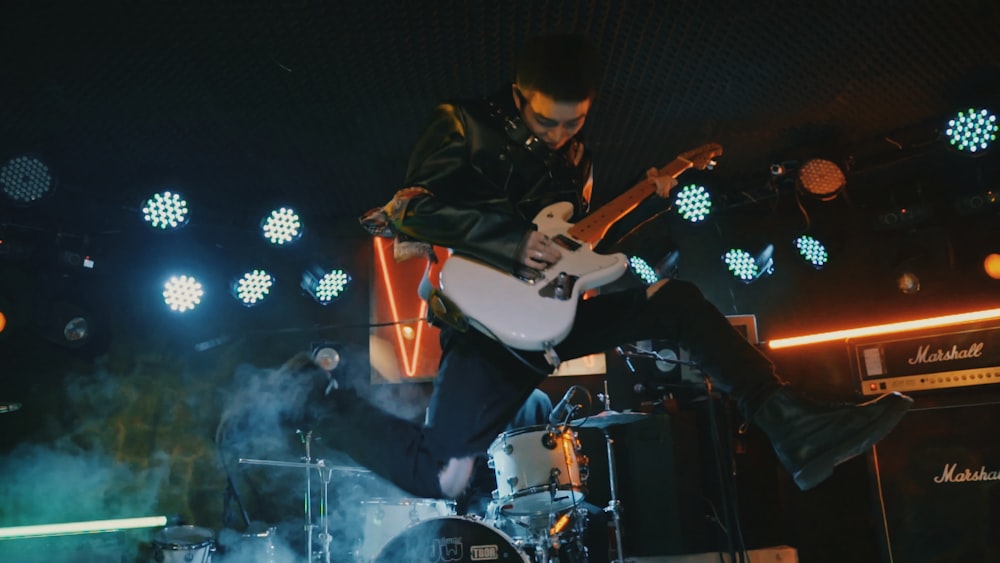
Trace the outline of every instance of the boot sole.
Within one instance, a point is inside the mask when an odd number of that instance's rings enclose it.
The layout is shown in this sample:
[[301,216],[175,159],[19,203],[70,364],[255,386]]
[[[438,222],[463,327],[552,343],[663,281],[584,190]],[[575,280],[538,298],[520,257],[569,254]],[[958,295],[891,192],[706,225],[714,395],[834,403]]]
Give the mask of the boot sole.
[[880,400],[893,400],[883,415],[877,418],[873,422],[845,441],[841,447],[827,451],[813,459],[792,476],[796,484],[803,491],[813,488],[831,476],[836,466],[866,452],[896,427],[913,403],[913,399],[904,395],[896,393],[884,397]]

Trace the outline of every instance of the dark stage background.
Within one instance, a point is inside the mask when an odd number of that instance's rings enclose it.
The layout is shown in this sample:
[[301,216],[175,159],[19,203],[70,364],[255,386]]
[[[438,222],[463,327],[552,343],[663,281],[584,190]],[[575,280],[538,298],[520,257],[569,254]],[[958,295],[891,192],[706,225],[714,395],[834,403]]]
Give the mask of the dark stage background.
[[[30,206],[0,199],[0,403],[20,405],[0,418],[0,526],[165,514],[243,543],[244,524],[226,476],[231,476],[250,519],[277,527],[284,548],[303,550],[303,471],[238,463],[239,458],[297,461],[306,453],[298,430],[314,431],[311,454],[341,463],[321,439],[337,427],[297,428],[281,422],[300,409],[313,381],[293,366],[317,342],[333,342],[341,352],[341,369],[361,379],[391,379],[379,367],[400,361],[399,352],[371,337],[375,306],[373,241],[356,224],[360,213],[386,202],[401,182],[410,145],[433,104],[441,98],[485,94],[509,82],[516,47],[532,34],[553,30],[586,32],[601,48],[606,80],[584,133],[597,154],[595,204],[608,201],[653,167],[708,141],[725,147],[715,171],[684,174],[716,195],[713,213],[703,224],[686,224],[662,199],[645,202],[608,235],[608,247],[653,261],[678,250],[677,277],[694,281],[725,314],[755,314],[761,340],[1000,306],[1000,282],[984,273],[984,257],[1000,251],[997,149],[972,157],[950,149],[943,134],[948,118],[962,108],[1000,108],[1000,6],[991,1],[722,3],[627,1],[212,2],[5,2],[0,11],[0,166],[24,155],[43,163],[53,179],[51,195]],[[805,562],[888,561],[882,515],[889,515],[894,554],[911,554],[910,534],[892,502],[912,490],[878,492],[870,459],[854,459],[813,492],[796,491],[760,436],[751,431],[735,457],[741,530],[748,547],[791,545]],[[725,545],[719,524],[706,516],[721,506],[705,403],[682,389],[676,411],[618,430],[628,550],[637,555],[713,551]],[[957,429],[980,417],[995,417],[994,385],[918,394],[919,407],[947,399],[959,408],[919,414],[881,456],[882,461],[937,449],[919,440],[926,428],[946,428],[958,448],[983,443]],[[861,396],[845,342],[772,351],[783,378],[813,394],[854,400]],[[603,393],[606,380],[614,408],[648,408],[664,375],[642,362],[634,374],[609,350],[606,374],[550,378],[542,388],[557,401],[572,383]],[[363,474],[340,472],[332,480],[334,543],[347,550],[369,498],[400,493]],[[190,223],[176,233],[152,231],[138,219],[143,199],[164,188],[182,193],[191,205]],[[800,193],[794,170],[810,158],[827,159],[845,172],[846,188],[830,202]],[[747,285],[730,277],[719,257],[732,246],[756,250],[774,243],[775,272]],[[323,307],[299,287],[302,271],[319,262],[349,270],[353,280],[340,298]],[[112,550],[147,556],[153,529],[115,539],[61,540],[32,548],[49,554]],[[367,386],[376,403],[405,417],[421,419],[428,381]],[[287,248],[271,247],[258,234],[262,214],[280,204],[301,212],[305,235]],[[276,275],[272,294],[257,307],[243,307],[229,295],[229,280],[248,267],[265,267]],[[197,276],[205,291],[200,307],[183,315],[166,309],[160,295],[165,276],[182,272]],[[580,435],[592,465],[590,500],[608,502],[602,435],[588,429]],[[819,271],[799,262],[790,240],[806,232],[826,242],[831,262]],[[88,339],[67,342],[62,326],[76,315],[88,319]],[[1000,534],[995,501],[979,505],[987,533]],[[920,291],[905,295],[896,282],[903,270],[920,278]],[[735,440],[736,415],[720,421],[724,440]],[[996,560],[996,546],[986,543],[987,560]],[[641,283],[629,273],[616,286]]]

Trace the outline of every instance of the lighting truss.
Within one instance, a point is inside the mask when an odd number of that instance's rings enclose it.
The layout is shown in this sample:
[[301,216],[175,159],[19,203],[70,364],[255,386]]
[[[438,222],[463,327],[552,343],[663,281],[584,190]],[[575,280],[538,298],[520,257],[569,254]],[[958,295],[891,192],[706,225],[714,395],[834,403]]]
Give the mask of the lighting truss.
[[262,234],[267,241],[273,245],[280,246],[296,241],[302,236],[302,229],[303,227],[300,216],[293,209],[286,207],[281,207],[270,212],[261,222]]
[[171,310],[178,312],[185,312],[193,309],[199,304],[204,293],[201,282],[200,284],[195,278],[185,275],[171,277],[164,285],[163,298],[165,303],[169,306]]
[[678,192],[675,198],[675,204],[677,212],[682,218],[692,223],[697,223],[705,220],[711,211],[712,205],[711,195],[704,186],[693,184],[689,184],[682,187]]
[[958,112],[956,116],[949,120],[945,132],[951,146],[960,152],[979,154],[988,149],[991,144],[996,141],[996,136],[998,131],[997,116],[985,109],[968,108],[970,109]]
[[54,188],[55,180],[47,165],[36,157],[21,154],[10,159],[0,168],[0,190],[16,204],[26,206],[35,203],[50,194]]
[[162,230],[177,229],[187,224],[189,220],[189,209],[187,201],[178,193],[171,191],[164,191],[152,195],[144,204],[141,210],[144,222],[153,228]]
[[231,289],[234,296],[240,303],[248,307],[253,306],[258,304],[267,297],[274,282],[273,276],[265,270],[255,269],[244,273],[241,277],[234,280],[231,285]]

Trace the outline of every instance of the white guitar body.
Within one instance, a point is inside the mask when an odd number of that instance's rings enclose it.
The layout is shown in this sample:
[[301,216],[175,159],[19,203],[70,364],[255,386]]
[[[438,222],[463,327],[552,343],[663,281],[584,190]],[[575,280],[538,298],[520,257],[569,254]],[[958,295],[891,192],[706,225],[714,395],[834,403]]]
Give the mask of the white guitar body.
[[559,245],[562,257],[556,264],[542,272],[538,279],[526,280],[469,258],[453,255],[446,260],[440,271],[439,288],[460,310],[472,326],[515,349],[538,351],[549,349],[565,339],[573,325],[580,296],[587,290],[607,284],[618,279],[628,268],[627,256],[620,253],[605,255],[595,253],[588,244],[572,238],[568,233],[572,224],[567,221],[572,215],[573,205],[567,202],[559,202],[546,207],[534,219],[537,229]]
[[[515,349],[552,352],[552,348],[566,338],[574,324],[578,302],[584,292],[616,280],[627,270],[628,258],[620,253],[604,255],[593,252],[592,248],[606,233],[609,226],[635,208],[643,199],[658,192],[665,197],[669,190],[666,181],[691,168],[704,169],[714,165],[714,157],[722,153],[721,145],[711,143],[682,154],[662,168],[647,170],[647,177],[577,223],[569,224],[574,207],[568,201],[553,204],[543,209],[534,220],[539,230],[560,246],[562,257],[556,264],[531,279],[525,279],[465,257],[452,254],[440,268],[439,280],[430,280],[473,327]],[[549,353],[549,361],[557,366],[558,358]]]

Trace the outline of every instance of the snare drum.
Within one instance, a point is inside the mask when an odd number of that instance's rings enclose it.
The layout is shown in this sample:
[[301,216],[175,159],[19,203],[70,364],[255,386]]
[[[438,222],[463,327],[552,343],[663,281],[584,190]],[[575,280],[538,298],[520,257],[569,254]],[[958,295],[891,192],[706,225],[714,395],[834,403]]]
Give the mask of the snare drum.
[[208,529],[189,525],[167,527],[156,533],[152,542],[155,561],[159,563],[207,563],[211,561],[215,546],[214,532]]
[[359,561],[366,562],[371,561],[380,548],[396,535],[411,526],[425,520],[456,514],[456,505],[454,501],[431,499],[391,499],[374,498],[361,501],[361,512],[364,519],[361,543],[358,553]]
[[456,563],[494,561],[530,563],[528,556],[503,532],[493,527],[466,517],[451,516],[423,521],[411,526],[390,540],[378,553],[373,561],[377,563],[436,563],[441,562]]
[[488,450],[490,466],[494,469],[498,488],[497,494],[503,513],[518,515],[544,514],[559,513],[583,501],[585,489],[582,482],[578,453],[580,445],[575,433],[568,428],[560,435],[542,426],[532,426],[501,434],[493,441]]

